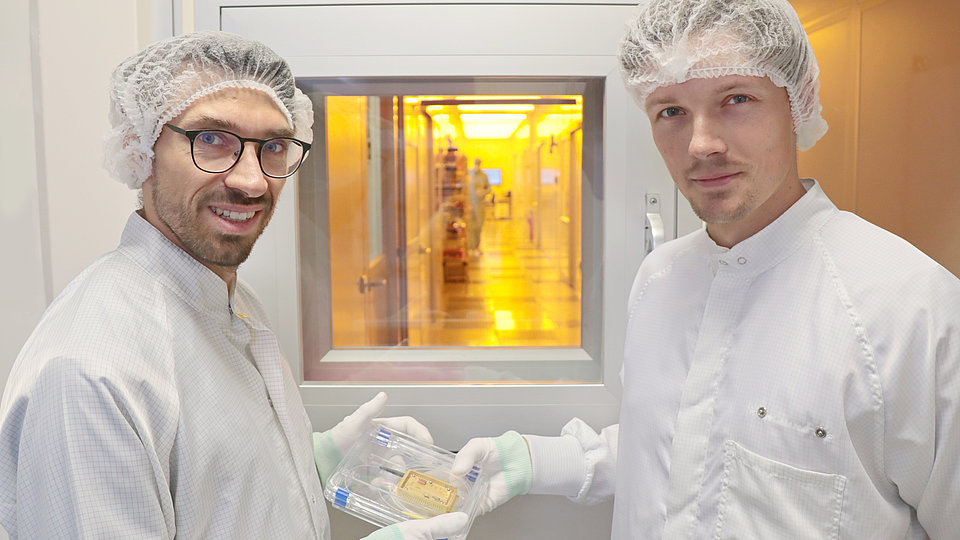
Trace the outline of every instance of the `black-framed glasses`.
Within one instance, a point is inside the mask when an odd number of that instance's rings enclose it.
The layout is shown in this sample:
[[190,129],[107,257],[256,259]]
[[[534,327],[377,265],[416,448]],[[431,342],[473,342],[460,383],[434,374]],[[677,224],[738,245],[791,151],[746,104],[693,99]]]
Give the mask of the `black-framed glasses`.
[[228,171],[239,161],[247,142],[257,143],[257,155],[261,170],[267,176],[273,178],[287,178],[297,171],[310,148],[310,144],[291,137],[276,137],[268,139],[245,138],[224,130],[185,130],[169,123],[163,124],[173,131],[185,136],[190,140],[192,160],[197,168],[207,173],[222,173]]

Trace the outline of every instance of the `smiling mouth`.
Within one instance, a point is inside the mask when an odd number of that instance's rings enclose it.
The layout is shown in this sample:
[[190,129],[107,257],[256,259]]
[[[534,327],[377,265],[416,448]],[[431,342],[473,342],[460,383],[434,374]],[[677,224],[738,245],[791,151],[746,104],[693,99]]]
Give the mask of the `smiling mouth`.
[[212,211],[219,216],[229,221],[236,222],[244,222],[250,220],[256,213],[256,211],[244,212],[237,212],[226,210],[211,206]]

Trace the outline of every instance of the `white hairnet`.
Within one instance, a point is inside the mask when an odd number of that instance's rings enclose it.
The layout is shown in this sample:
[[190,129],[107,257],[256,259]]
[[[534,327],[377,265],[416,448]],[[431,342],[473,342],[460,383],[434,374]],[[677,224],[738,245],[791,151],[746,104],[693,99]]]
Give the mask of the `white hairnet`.
[[621,73],[628,89],[641,108],[649,94],[661,86],[681,83],[690,79],[740,75],[767,77],[775,84],[786,89],[789,98],[798,148],[805,151],[827,132],[827,124],[820,114],[818,64],[798,17],[787,0],[640,0],[638,13],[631,23],[618,51]]
[[153,44],[120,64],[113,72],[110,85],[110,106],[109,117],[112,127],[105,140],[105,167],[117,179],[133,189],[139,189],[143,181],[151,174],[154,145],[165,123],[177,117],[198,99],[229,87],[256,89],[268,95],[285,115],[297,139],[312,143],[313,114],[311,101],[295,86],[295,80],[287,63],[273,51],[261,43],[237,35],[221,32],[196,32],[166,39]]

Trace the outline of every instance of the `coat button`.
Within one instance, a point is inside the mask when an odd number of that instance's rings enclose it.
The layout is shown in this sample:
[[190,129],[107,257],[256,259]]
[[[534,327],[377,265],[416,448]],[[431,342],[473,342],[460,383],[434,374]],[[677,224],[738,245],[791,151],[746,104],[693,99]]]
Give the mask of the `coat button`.
[[765,407],[759,407],[757,411],[757,416],[761,418],[765,417],[767,413],[767,411]]
[[825,429],[821,427],[817,427],[815,431],[816,436],[821,439],[826,437],[827,433]]

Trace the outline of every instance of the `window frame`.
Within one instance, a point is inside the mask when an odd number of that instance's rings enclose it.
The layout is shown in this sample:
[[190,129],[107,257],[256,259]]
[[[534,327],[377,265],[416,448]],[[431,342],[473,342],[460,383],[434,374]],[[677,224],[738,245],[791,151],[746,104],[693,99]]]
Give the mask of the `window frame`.
[[[327,429],[379,390],[387,390],[391,397],[386,415],[411,414],[430,427],[439,445],[456,448],[472,436],[500,434],[505,428],[527,433],[556,434],[565,422],[576,415],[597,428],[616,422],[619,408],[621,367],[626,324],[626,300],[637,267],[644,256],[645,194],[659,194],[667,239],[675,237],[678,215],[685,219],[677,206],[676,191],[650,136],[647,120],[621,84],[615,54],[624,23],[635,11],[634,0],[619,3],[535,2],[520,4],[381,4],[321,4],[300,0],[270,7],[259,0],[195,0],[196,29],[220,29],[260,40],[288,59],[296,77],[457,76],[605,77],[602,205],[601,279],[595,280],[602,299],[600,358],[602,369],[601,382],[588,384],[422,385],[402,384],[314,385],[302,381],[298,276],[296,249],[296,190],[283,190],[273,220],[239,273],[252,286],[263,302],[296,379],[307,411],[316,429]],[[539,21],[538,25],[527,25],[524,32],[505,33],[496,40],[465,34],[457,27],[447,27],[452,12],[474,21],[478,26],[519,19]],[[398,45],[397,36],[385,37],[381,29],[369,24],[370,9],[399,27],[429,25],[451,36]],[[346,43],[362,43],[364,48],[335,49]],[[435,43],[449,43],[450,49],[439,55]],[[483,351],[447,350],[448,354],[479,354]],[[590,32],[568,31],[586,24]]]
[[[537,380],[543,384],[596,383],[602,379],[601,350],[602,278],[597,277],[601,260],[603,167],[597,156],[603,155],[603,100],[604,79],[600,77],[511,77],[411,77],[343,78],[306,77],[298,81],[301,90],[314,99],[315,129],[314,150],[305,162],[297,182],[300,222],[315,225],[306,229],[298,227],[300,248],[298,256],[301,266],[315,269],[311,275],[301,274],[300,314],[303,327],[300,344],[301,380],[303,384],[327,386],[336,382],[305,380],[303,361],[308,357],[335,364],[341,369],[379,364],[396,373],[402,373],[405,365],[411,368],[427,365],[452,373],[462,372],[472,367],[482,367],[489,373],[499,370],[506,379]],[[580,347],[407,347],[335,348],[332,342],[330,277],[326,269],[330,262],[329,211],[326,201],[327,186],[325,108],[320,101],[326,96],[377,96],[381,98],[423,95],[584,95],[583,126],[584,135],[581,171],[581,251],[582,255],[581,338]],[[488,381],[462,381],[468,384]],[[321,278],[324,285],[316,287]]]

